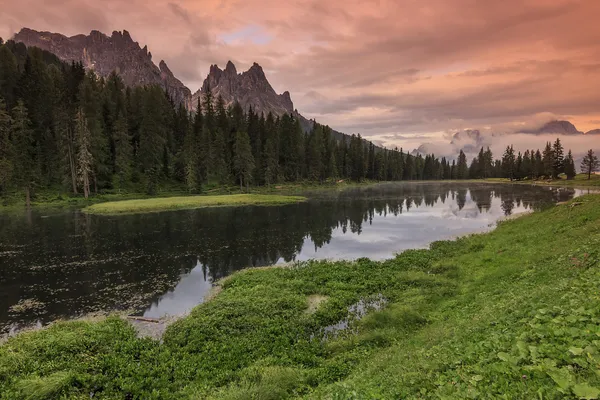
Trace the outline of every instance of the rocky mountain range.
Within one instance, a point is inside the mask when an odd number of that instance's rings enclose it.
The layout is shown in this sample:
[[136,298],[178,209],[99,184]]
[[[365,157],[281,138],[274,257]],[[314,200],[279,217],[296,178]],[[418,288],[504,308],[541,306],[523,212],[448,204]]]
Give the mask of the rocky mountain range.
[[278,95],[268,81],[261,66],[255,63],[251,66],[249,70],[239,74],[234,64],[230,60],[223,71],[216,65],[211,65],[208,75],[204,81],[202,88],[195,93],[192,98],[194,109],[199,98],[203,97],[209,89],[215,98],[221,95],[227,107],[237,100],[246,112],[251,107],[258,114],[264,113],[265,115],[271,112],[276,115],[280,116],[284,114],[293,114],[294,108],[288,91]]
[[148,51],[147,46],[142,47],[132,39],[128,31],[114,31],[110,37],[94,29],[88,36],[82,34],[69,37],[58,33],[40,32],[28,28],[24,28],[12,38],[17,42],[21,42],[28,46],[34,46],[53,53],[66,62],[82,62],[86,69],[91,69],[101,76],[107,77],[111,72],[116,71],[123,79],[126,85],[133,86],[151,84],[162,85],[176,102],[185,104],[189,109],[192,105],[192,93],[170,70],[162,59],[157,66],[152,60],[152,54]]
[[[24,27],[13,39],[28,46],[34,46],[53,53],[66,62],[82,62],[85,68],[93,70],[101,76],[107,77],[111,72],[116,71],[128,86],[155,84],[163,86],[177,103],[182,103],[190,110],[196,109],[199,98],[210,88],[215,99],[220,95],[228,106],[237,100],[246,112],[251,106],[254,112],[267,114],[271,112],[278,116],[288,113],[295,115],[300,121],[304,131],[310,130],[314,122],[305,118],[295,110],[289,92],[277,94],[268,81],[261,66],[255,63],[246,72],[238,73],[234,64],[230,60],[223,71],[216,65],[211,65],[209,73],[200,89],[193,94],[171,71],[162,59],[157,66],[152,60],[152,55],[146,46],[142,47],[134,41],[128,31],[114,31],[110,37],[98,31],[91,31],[89,35],[82,34],[68,37],[59,33],[41,32]],[[347,139],[347,135],[334,131],[334,135],[338,140]]]

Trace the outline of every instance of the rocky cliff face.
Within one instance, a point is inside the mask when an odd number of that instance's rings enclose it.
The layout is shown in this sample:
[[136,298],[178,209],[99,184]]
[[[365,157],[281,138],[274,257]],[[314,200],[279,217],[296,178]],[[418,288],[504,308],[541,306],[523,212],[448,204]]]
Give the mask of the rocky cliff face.
[[121,32],[115,31],[110,37],[98,31],[93,31],[88,35],[79,35],[68,37],[58,33],[40,32],[26,28],[23,28],[13,39],[18,42],[22,42],[27,46],[35,46],[53,53],[66,62],[79,61],[88,69],[92,69],[101,76],[107,76],[113,71],[117,71],[127,86],[154,84],[162,85],[177,103],[184,103],[190,110],[192,104],[191,100],[192,96],[191,91],[176,78],[163,60],[156,66],[152,60],[152,55],[145,45],[142,49],[138,43],[133,41],[129,33],[125,30]]
[[246,112],[250,107],[258,114],[262,113],[267,114],[271,112],[275,115],[280,115],[294,112],[293,104],[288,91],[281,94],[277,94],[268,81],[261,66],[255,63],[248,71],[238,74],[235,66],[230,60],[223,71],[216,65],[211,65],[209,73],[203,84],[202,88],[194,94],[192,100],[194,109],[196,107],[198,99],[203,97],[209,88],[215,99],[220,95],[225,102],[226,106],[238,101]]

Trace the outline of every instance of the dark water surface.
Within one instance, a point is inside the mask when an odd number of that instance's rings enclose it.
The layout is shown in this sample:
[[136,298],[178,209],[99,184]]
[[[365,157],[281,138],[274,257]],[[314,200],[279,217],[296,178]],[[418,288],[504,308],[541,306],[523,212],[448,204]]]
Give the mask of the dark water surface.
[[584,192],[578,190],[505,184],[407,183],[403,184],[385,184],[336,192],[324,191],[309,193],[309,202],[284,206],[217,208],[124,216],[91,216],[75,211],[34,211],[28,214],[0,214],[0,333],[28,324],[49,322],[58,318],[68,318],[92,312],[131,309],[150,317],[182,314],[201,302],[214,281],[243,268],[310,259],[354,259],[360,257],[385,260],[408,248],[423,248],[433,241],[491,229],[498,219],[570,199]]

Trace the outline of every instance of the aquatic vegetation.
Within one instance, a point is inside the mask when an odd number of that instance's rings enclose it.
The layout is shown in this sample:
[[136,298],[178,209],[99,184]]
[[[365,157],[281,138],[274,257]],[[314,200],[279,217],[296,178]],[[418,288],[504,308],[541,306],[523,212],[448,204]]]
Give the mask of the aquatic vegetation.
[[[578,197],[576,207],[566,204],[502,223],[494,232],[431,244],[430,250],[409,250],[388,261],[377,262],[362,258],[352,262],[311,261],[286,267],[242,271],[227,278],[216,296],[167,328],[162,344],[154,340],[137,338],[131,324],[114,317],[101,322],[60,323],[41,331],[21,334],[0,347],[0,396],[8,398],[174,398],[248,398],[275,399],[297,397],[346,399],[397,398],[597,398],[600,392],[600,297],[600,195]],[[370,299],[380,302],[358,318],[348,318],[349,312]],[[349,327],[323,339],[322,329],[346,320]]]
[[199,208],[205,207],[226,206],[267,205],[278,205],[301,202],[306,200],[306,197],[296,196],[270,195],[246,194],[238,194],[234,195],[202,196],[169,197],[134,200],[128,200],[109,202],[92,205],[84,209],[84,212],[94,214],[125,214],[151,212],[168,211]]

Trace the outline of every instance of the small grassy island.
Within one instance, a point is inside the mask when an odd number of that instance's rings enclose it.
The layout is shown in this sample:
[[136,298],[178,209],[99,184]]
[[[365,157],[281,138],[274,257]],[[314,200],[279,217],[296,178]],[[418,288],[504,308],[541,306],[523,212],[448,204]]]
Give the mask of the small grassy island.
[[232,195],[194,196],[170,197],[117,201],[113,201],[92,205],[82,210],[87,213],[109,215],[168,211],[208,207],[227,206],[266,205],[278,205],[301,202],[307,199],[301,196],[289,196],[265,194],[236,194]]
[[[382,263],[363,259],[352,262],[313,261],[280,268],[244,270],[220,282],[220,293],[194,309],[191,314],[168,327],[161,341],[138,337],[129,322],[116,316],[99,321],[59,322],[39,331],[22,333],[0,346],[0,399],[112,399],[121,398],[166,399],[274,399],[293,398],[336,399],[491,398],[598,399],[600,389],[600,195],[587,195],[542,211],[500,223],[493,232],[433,243],[428,250],[410,250]],[[351,311],[370,304],[375,305],[361,318],[353,318]],[[349,326],[336,332],[331,326]]]

